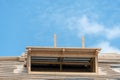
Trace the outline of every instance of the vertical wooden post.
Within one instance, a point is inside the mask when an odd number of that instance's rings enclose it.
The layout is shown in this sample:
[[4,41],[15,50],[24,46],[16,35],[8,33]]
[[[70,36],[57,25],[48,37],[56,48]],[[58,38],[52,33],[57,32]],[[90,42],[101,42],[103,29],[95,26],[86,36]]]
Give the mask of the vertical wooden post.
[[96,50],[96,54],[94,55],[96,55],[95,60],[95,71],[98,75],[98,50]]
[[93,71],[93,58],[91,58],[90,63],[90,71],[94,72]]
[[62,70],[62,57],[60,57],[60,73]]
[[95,67],[96,69],[95,64],[95,57],[92,57],[90,62],[91,66],[90,64],[91,68],[90,66],[91,70],[89,71],[95,72]]
[[29,54],[29,75],[31,72],[31,56]]
[[57,45],[56,44],[56,34],[54,34],[54,47],[55,49]]
[[93,59],[93,65],[92,69],[93,67],[93,72],[96,72],[96,60],[95,62],[96,58],[95,56]]
[[29,75],[31,72],[31,59],[30,52],[31,54],[31,49],[28,49],[27,60],[27,67]]
[[82,36],[82,48],[86,47],[85,46],[84,36]]

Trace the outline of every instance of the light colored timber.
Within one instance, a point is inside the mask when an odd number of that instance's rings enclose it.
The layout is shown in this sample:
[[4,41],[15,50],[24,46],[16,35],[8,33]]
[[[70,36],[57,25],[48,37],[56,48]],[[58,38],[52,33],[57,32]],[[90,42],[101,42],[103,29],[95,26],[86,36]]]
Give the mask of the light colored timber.
[[58,47],[57,46],[56,35],[55,33],[54,35],[54,48]]
[[19,57],[15,56],[10,56],[4,57],[6,56],[1,56],[0,59],[0,61],[18,61],[19,59]]
[[[62,62],[62,64],[66,64],[73,65],[71,64],[78,65],[90,65],[90,63],[88,62]],[[33,64],[61,64],[61,62],[30,62]]]
[[82,48],[86,47],[85,46],[84,36],[82,36]]

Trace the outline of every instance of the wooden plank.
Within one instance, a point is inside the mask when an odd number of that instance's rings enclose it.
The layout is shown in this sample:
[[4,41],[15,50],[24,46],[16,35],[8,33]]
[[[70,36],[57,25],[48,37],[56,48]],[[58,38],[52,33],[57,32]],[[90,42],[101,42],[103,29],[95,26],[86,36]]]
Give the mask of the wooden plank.
[[60,62],[31,62],[31,64],[60,64]]
[[0,61],[18,61],[19,59],[19,57],[13,56],[6,56],[8,57],[3,56],[1,58],[0,56]]
[[31,64],[61,64],[61,65],[65,64],[68,65],[66,64],[73,65],[90,65],[90,63],[88,62],[31,62]]
[[55,50],[53,51],[58,50],[63,50],[61,49],[70,50],[87,50],[85,51],[89,50],[87,51],[91,50],[95,50],[93,51],[97,50],[101,50],[101,48],[86,48],[74,47],[55,47],[57,48],[51,47],[46,47],[34,46],[29,46],[25,49],[39,50],[46,50],[44,51],[51,50]]
[[62,52],[41,52],[35,51],[37,52],[33,52],[32,51],[31,56],[35,56],[48,57],[93,57],[97,56],[93,53],[85,53],[75,52],[77,53],[73,52],[65,52],[62,54],[61,55]]

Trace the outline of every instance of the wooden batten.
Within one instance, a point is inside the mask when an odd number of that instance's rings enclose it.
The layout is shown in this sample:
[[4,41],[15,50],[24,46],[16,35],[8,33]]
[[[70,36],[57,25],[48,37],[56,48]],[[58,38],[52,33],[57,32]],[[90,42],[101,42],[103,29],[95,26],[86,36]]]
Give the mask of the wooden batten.
[[85,45],[84,36],[82,36],[82,48],[85,48]]
[[57,46],[56,41],[56,34],[54,34],[54,48],[58,47]]

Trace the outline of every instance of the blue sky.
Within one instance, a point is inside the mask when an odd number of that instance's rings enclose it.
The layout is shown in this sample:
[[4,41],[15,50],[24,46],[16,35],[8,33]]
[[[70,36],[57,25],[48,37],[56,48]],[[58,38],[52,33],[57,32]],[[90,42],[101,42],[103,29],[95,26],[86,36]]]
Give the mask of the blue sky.
[[0,52],[0,56],[18,56],[25,51],[26,46],[53,46],[53,36],[55,32],[57,35],[57,46],[60,47],[81,47],[81,36],[85,35],[85,46],[88,47],[95,47],[102,48],[101,54],[102,53],[109,53],[107,52],[116,53],[120,53],[120,4],[120,0],[0,0]]

